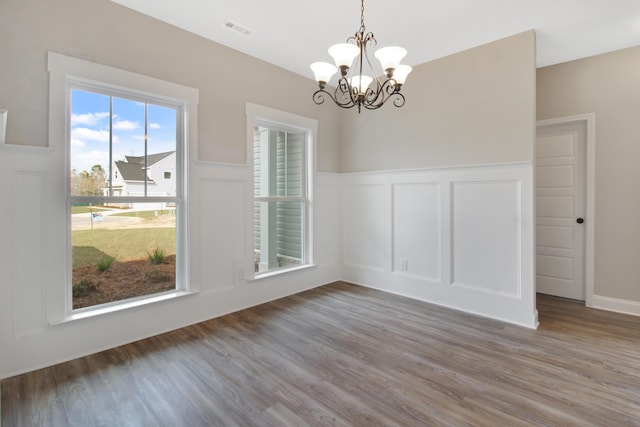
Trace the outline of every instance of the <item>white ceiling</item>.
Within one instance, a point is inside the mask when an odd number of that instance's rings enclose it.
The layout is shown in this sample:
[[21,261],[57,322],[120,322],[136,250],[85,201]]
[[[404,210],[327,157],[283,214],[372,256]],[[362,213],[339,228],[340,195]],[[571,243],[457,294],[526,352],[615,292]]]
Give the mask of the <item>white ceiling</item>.
[[[537,66],[541,67],[640,44],[640,0],[365,0],[365,22],[367,29],[375,34],[379,47],[398,45],[408,49],[408,54],[403,62],[413,66],[534,28],[537,35]],[[120,4],[309,78],[314,78],[308,64],[317,61],[332,62],[326,50],[330,45],[344,41],[358,30],[360,22],[360,0],[111,0]],[[229,19],[254,31],[249,37],[224,27]]]

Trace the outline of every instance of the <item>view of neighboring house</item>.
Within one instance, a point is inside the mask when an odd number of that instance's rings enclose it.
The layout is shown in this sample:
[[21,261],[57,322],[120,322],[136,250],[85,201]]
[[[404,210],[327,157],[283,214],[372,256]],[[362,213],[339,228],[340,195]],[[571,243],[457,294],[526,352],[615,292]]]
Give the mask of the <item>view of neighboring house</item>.
[[[125,160],[115,161],[113,165],[113,179],[112,184],[113,196],[127,196],[131,197],[142,196],[176,196],[176,151],[146,155],[146,166],[144,156],[125,156]],[[127,203],[124,207],[154,209],[161,209],[167,206],[158,206],[156,202],[153,207],[146,203]],[[108,187],[103,190],[108,195]]]

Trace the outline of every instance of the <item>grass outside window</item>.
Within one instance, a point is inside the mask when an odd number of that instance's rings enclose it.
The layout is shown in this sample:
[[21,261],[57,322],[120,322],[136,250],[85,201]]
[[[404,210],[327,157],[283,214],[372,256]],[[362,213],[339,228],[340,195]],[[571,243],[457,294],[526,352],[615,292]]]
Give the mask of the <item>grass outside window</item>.
[[80,210],[72,216],[72,222],[75,226],[72,232],[72,252],[73,308],[76,309],[175,289],[176,230],[174,212],[165,211],[161,213],[155,210],[112,213],[104,209],[99,221],[93,220],[87,214],[100,211],[93,206],[91,211]]

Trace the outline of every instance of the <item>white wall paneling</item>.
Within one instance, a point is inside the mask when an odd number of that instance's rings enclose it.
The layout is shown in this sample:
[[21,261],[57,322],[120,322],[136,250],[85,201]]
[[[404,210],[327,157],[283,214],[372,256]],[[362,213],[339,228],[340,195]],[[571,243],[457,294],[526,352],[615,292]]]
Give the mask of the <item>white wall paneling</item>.
[[533,328],[537,327],[537,312],[535,308],[533,213],[533,172],[531,163],[510,164],[398,172],[375,172],[344,175],[344,252],[343,279],[390,292]]
[[375,183],[364,183],[357,185],[346,185],[343,191],[344,197],[344,219],[347,226],[343,228],[344,246],[344,265],[352,266],[361,270],[370,270],[380,272],[385,272],[385,247],[384,242],[386,226],[386,189],[384,185]]
[[220,165],[216,168],[204,167],[199,175],[198,211],[194,217],[196,224],[198,244],[196,253],[190,256],[198,258],[199,278],[199,290],[203,292],[217,291],[243,284],[252,265],[248,261],[249,256],[246,251],[247,235],[247,192],[253,189],[247,187],[247,167]]
[[415,278],[438,283],[441,281],[441,253],[442,232],[440,187],[439,183],[414,183],[404,184],[392,184],[393,198],[392,208],[393,216],[392,241],[393,261],[393,270],[395,274],[411,276]]
[[[311,202],[315,217],[314,226],[314,262],[322,268],[333,268],[339,270],[341,266],[342,254],[342,246],[341,242],[342,230],[342,200],[340,191],[341,185],[340,175],[327,173],[320,173],[316,174],[314,197]],[[325,248],[320,252],[315,248]]]
[[44,276],[45,266],[44,261],[45,237],[44,220],[46,213],[44,209],[45,183],[46,177],[43,171],[18,171],[14,170],[11,182],[11,204],[13,217],[11,222],[17,226],[11,227],[11,263],[13,272],[10,283],[14,285],[13,306],[18,307],[30,306],[32,310],[14,310],[14,332],[17,337],[39,332],[45,328],[46,322]]
[[[536,327],[535,303],[533,295],[532,172],[530,164],[386,173],[346,174],[317,174],[314,203],[314,267],[248,283],[241,275],[251,267],[251,247],[246,218],[250,196],[242,193],[251,188],[247,166],[191,162],[189,186],[189,262],[194,294],[107,314],[52,325],[49,315],[66,297],[51,291],[68,278],[66,267],[66,210],[64,161],[60,149],[20,149],[4,146],[0,150],[0,307],[0,379],[50,365],[205,320],[340,279],[530,327]],[[497,237],[483,246],[488,236],[455,234],[471,226],[490,226]],[[474,277],[483,264],[473,258],[475,252],[492,268]],[[495,270],[495,263],[510,250],[503,269]],[[471,245],[461,252],[457,245]]]
[[499,294],[519,298],[521,289],[520,276],[520,218],[519,211],[520,181],[469,181],[469,182],[452,182],[452,285],[476,290],[482,292]]

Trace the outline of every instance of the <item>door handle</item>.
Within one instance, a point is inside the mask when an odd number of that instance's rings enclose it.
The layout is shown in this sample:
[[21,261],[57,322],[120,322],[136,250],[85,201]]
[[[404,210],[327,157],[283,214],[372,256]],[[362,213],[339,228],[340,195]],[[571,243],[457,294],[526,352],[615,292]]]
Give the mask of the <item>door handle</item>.
[[580,224],[584,223],[584,219],[582,218],[577,218],[576,221],[579,225]]

